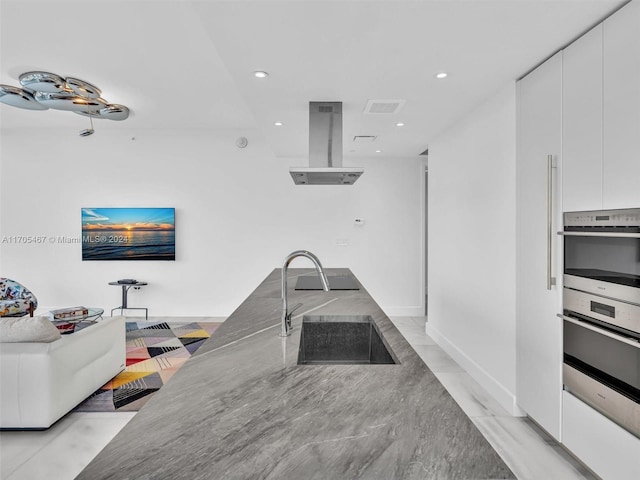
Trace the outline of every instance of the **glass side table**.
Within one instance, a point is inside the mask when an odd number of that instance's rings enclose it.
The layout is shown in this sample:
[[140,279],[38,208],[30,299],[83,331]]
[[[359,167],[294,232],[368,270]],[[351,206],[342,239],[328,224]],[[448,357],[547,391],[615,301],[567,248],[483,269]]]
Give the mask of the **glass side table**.
[[87,307],[87,314],[78,317],[63,319],[54,319],[53,315],[50,311],[51,322],[57,327],[61,334],[67,334],[76,332],[88,327],[96,323],[102,319],[102,314],[104,313],[104,309],[98,308]]
[[120,316],[123,314],[123,310],[132,309],[145,310],[145,320],[149,319],[148,318],[148,308],[144,307],[128,307],[128,292],[130,288],[139,289],[140,287],[148,285],[146,282],[126,283],[121,283],[117,281],[109,282],[109,285],[114,286],[118,286],[122,287],[122,301],[121,306],[116,307],[111,310],[111,315],[112,317],[115,310],[121,310]]

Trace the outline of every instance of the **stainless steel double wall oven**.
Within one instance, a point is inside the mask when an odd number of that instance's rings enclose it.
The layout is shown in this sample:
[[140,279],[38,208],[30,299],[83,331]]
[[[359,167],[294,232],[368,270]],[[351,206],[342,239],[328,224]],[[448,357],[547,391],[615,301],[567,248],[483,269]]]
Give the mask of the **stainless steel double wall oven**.
[[640,438],[640,208],[619,210],[564,213],[564,287],[563,296],[564,350],[563,381],[565,389]]

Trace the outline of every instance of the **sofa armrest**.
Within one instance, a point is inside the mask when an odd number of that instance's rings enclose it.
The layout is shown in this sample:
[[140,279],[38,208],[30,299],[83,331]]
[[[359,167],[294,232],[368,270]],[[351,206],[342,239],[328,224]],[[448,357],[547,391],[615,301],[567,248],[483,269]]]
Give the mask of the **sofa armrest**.
[[0,343],[0,396],[0,428],[47,428],[125,368],[126,338],[125,317],[106,317],[94,325],[67,335],[52,343]]

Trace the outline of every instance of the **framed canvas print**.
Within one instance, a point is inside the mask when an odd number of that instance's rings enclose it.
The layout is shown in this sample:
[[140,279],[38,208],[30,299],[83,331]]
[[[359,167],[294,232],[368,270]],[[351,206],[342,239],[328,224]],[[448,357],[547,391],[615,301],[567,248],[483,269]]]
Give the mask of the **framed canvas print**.
[[160,260],[171,261],[175,260],[175,208],[82,208],[82,260]]

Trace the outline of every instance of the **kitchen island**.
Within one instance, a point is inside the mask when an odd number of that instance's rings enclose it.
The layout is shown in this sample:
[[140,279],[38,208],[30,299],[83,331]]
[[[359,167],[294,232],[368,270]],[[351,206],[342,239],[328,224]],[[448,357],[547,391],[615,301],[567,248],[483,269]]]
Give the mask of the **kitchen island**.
[[[337,291],[294,291],[295,280],[298,275],[316,275],[313,269],[289,269],[289,304],[304,303],[294,314],[292,336],[279,338],[281,308],[280,269],[274,270],[213,335],[80,474],[76,480],[111,480],[310,479],[328,480],[341,479],[487,479],[516,478],[358,281],[361,290]],[[370,315],[400,364],[382,365],[297,365],[302,317],[306,315]],[[348,269],[326,269],[328,276],[351,274]]]

